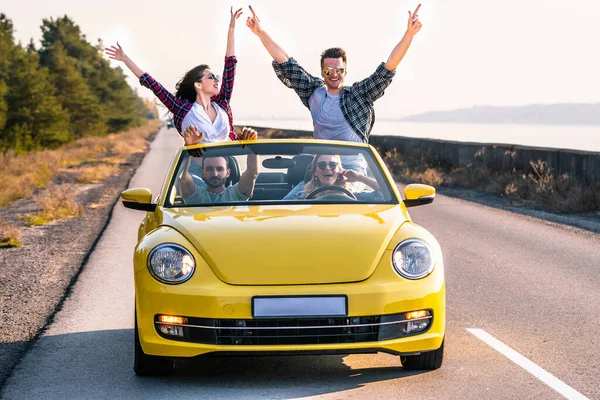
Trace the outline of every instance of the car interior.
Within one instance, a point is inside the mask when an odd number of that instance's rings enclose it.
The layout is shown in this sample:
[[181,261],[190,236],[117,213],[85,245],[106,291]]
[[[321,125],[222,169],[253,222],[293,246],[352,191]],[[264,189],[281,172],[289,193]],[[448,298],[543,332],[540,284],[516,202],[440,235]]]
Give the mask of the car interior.
[[[183,157],[191,156],[192,160],[188,170],[198,187],[206,186],[202,178],[202,157],[207,156],[206,152],[213,153],[209,156],[221,156],[227,160],[227,168],[231,171],[225,185],[229,186],[238,183],[242,173],[245,171],[247,155],[252,153],[259,154],[259,173],[256,180],[253,195],[248,201],[265,202],[280,201],[302,181],[307,182],[312,178],[311,164],[316,154],[337,154],[349,156],[357,156],[356,150],[344,148],[330,148],[320,145],[308,146],[296,144],[285,145],[289,147],[262,145],[225,149],[230,154],[225,154],[222,148],[192,150]],[[330,186],[319,197],[317,201],[346,202],[350,196],[354,201],[358,200],[355,195],[372,193],[368,187],[358,192],[349,192],[344,194],[339,188]],[[178,194],[179,188],[178,181],[182,174],[178,171],[171,186],[175,189],[170,191],[168,204],[175,206],[186,205],[183,200]],[[387,182],[373,159],[364,152],[368,165],[367,176],[375,179],[380,182]],[[388,187],[382,187],[382,191],[378,191],[380,197],[364,195],[359,201],[389,202],[394,200]],[[308,198],[305,200],[316,200],[317,196]]]
[[[300,181],[310,179],[311,172],[309,167],[314,156],[302,154],[293,156],[291,159],[293,163],[278,156],[267,160],[275,162],[268,163],[272,169],[278,169],[280,172],[265,172],[270,170],[263,168],[257,178],[255,185],[254,193],[250,200],[280,200],[292,190]],[[230,175],[226,182],[226,186],[232,185],[238,182],[241,175],[238,160],[232,156],[225,156],[230,171]],[[192,161],[189,171],[196,183],[197,184],[202,184],[201,170],[202,168],[200,162]],[[280,167],[288,166],[287,168],[278,168],[277,161],[280,161]],[[262,160],[264,166],[266,160]],[[282,169],[287,171],[282,173]]]

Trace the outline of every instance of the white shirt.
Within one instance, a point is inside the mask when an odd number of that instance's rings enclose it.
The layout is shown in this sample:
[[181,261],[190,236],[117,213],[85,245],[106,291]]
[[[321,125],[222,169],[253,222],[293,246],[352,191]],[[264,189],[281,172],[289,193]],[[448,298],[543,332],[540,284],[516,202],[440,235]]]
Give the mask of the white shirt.
[[225,110],[216,103],[211,102],[217,113],[215,120],[212,123],[203,106],[195,102],[190,110],[184,118],[182,124],[182,133],[190,126],[193,125],[197,127],[199,132],[204,133],[200,143],[212,143],[216,142],[229,141],[229,123],[228,116]]

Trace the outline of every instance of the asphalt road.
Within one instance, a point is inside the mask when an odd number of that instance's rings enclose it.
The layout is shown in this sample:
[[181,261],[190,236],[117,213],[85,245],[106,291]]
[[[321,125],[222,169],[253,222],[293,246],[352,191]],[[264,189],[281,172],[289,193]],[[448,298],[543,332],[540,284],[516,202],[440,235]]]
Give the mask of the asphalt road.
[[[142,213],[117,206],[110,223],[68,299],[45,335],[38,340],[7,382],[3,395],[5,399],[208,398],[247,399],[251,398],[462,399],[600,399],[600,340],[597,333],[600,325],[600,236],[439,195],[432,205],[411,209],[413,219],[431,231],[442,245],[446,264],[448,316],[444,366],[437,371],[409,373],[402,370],[397,357],[384,354],[340,356],[224,358],[198,360],[179,364],[175,374],[165,378],[137,378],[132,371],[134,302],[131,258]],[[157,194],[165,170],[180,140],[174,131],[162,130],[130,185],[149,187]]]

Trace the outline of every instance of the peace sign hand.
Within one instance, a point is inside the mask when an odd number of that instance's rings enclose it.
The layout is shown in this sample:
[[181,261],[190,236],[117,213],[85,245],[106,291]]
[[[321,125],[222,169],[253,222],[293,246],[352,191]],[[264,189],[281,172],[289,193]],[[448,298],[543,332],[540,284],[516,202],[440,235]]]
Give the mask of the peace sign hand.
[[241,16],[242,12],[242,8],[239,9],[235,11],[235,13],[234,14],[232,6],[230,9],[231,18],[229,27],[234,28],[235,26],[235,21]]

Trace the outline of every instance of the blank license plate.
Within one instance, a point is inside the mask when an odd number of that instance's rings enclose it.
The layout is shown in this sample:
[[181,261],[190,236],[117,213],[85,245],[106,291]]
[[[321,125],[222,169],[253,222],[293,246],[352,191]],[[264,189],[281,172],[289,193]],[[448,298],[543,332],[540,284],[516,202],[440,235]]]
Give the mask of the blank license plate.
[[253,318],[287,318],[310,317],[343,317],[347,316],[347,296],[305,296],[283,297],[270,297],[253,297],[252,302]]

